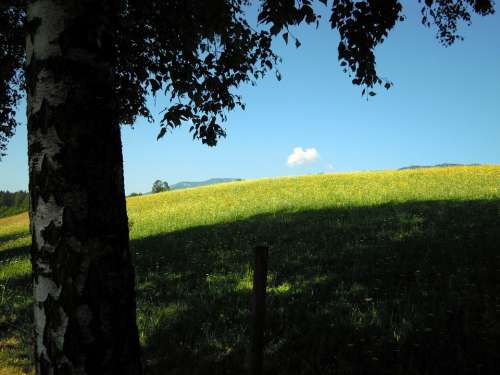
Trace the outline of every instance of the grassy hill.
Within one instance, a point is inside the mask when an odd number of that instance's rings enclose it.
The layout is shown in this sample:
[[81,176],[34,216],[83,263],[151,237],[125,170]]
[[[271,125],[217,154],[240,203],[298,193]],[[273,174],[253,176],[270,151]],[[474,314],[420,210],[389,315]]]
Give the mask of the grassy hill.
[[[245,181],[130,198],[127,202],[131,231],[131,246],[137,271],[138,321],[146,365],[150,374],[236,374],[242,372],[248,340],[249,306],[251,291],[252,247],[266,242],[270,247],[269,284],[265,363],[268,374],[496,374],[500,364],[500,354],[497,349],[500,338],[500,166],[469,166],[382,172],[350,173]],[[31,326],[29,244],[27,214],[0,219],[0,374],[19,374],[29,370]]]

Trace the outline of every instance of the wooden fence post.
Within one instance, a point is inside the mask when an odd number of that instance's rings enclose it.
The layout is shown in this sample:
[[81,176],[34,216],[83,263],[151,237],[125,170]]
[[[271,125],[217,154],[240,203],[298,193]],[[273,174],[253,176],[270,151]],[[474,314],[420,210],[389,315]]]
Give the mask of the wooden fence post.
[[250,354],[250,361],[249,365],[250,375],[263,375],[263,344],[265,323],[266,301],[266,293],[268,258],[269,250],[267,246],[257,246],[255,249],[255,263],[253,283],[252,319],[252,331]]

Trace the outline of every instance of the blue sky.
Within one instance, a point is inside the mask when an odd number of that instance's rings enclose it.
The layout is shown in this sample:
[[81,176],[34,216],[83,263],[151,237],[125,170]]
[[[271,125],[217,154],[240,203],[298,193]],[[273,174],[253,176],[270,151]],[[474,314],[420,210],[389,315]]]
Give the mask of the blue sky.
[[[279,69],[284,77],[279,83],[272,73],[255,87],[245,86],[240,89],[248,108],[230,113],[226,126],[228,135],[213,149],[193,140],[185,127],[170,132],[161,141],[156,141],[158,125],[139,120],[133,129],[122,128],[126,193],[149,191],[154,180],[162,178],[171,184],[183,180],[201,180],[213,177],[237,177],[246,179],[334,171],[393,169],[414,164],[426,165],[446,162],[500,164],[500,15],[473,18],[472,28],[460,28],[466,40],[448,48],[442,47],[435,38],[435,32],[420,25],[417,1],[405,2],[406,21],[398,24],[386,42],[376,50],[379,74],[394,82],[395,86],[388,91],[381,88],[378,95],[368,101],[361,97],[361,89],[352,85],[348,76],[341,71],[337,59],[338,35],[324,23],[317,29],[305,26],[291,31],[303,44],[298,50],[291,43],[287,47],[280,37],[274,44],[275,50],[284,59]],[[28,188],[26,129],[23,124],[10,143],[7,156],[0,163],[0,189],[16,190]],[[308,163],[290,166],[286,160],[297,147],[317,150]],[[157,97],[156,104],[151,100],[154,112],[158,113],[167,102]]]

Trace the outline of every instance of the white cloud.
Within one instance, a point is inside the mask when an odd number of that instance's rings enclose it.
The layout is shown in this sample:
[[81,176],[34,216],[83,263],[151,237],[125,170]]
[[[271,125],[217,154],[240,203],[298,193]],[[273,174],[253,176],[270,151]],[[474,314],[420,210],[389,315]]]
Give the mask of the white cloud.
[[319,159],[319,154],[315,148],[304,149],[301,147],[296,147],[293,151],[288,157],[287,161],[287,165],[291,167],[315,163],[314,162]]

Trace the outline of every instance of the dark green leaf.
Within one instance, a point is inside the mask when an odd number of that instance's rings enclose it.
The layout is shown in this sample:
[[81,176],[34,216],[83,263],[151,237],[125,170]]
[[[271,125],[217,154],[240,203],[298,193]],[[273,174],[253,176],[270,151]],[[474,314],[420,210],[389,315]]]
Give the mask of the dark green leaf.
[[289,35],[287,31],[285,34],[284,32],[282,36],[286,44],[288,44],[288,37]]
[[149,82],[151,86],[152,92],[154,95],[161,87],[160,83],[157,80],[153,79],[149,79]]
[[158,140],[164,136],[167,130],[165,127],[162,127],[157,137],[157,141]]

